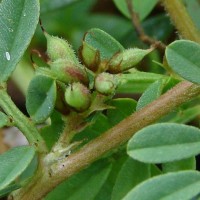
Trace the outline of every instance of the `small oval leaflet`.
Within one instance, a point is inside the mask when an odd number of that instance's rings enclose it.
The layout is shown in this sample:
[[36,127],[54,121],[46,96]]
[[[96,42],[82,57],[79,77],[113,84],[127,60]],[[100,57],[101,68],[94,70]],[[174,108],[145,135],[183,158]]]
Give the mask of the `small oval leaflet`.
[[109,60],[114,54],[118,52],[122,52],[124,49],[124,47],[116,40],[110,35],[102,30],[95,28],[91,28],[86,34],[84,38],[84,42],[85,42],[90,46],[95,49],[99,50],[101,60]]
[[179,40],[172,43],[166,48],[166,52],[165,53],[167,61],[170,67],[179,75],[185,79],[190,81],[194,83],[200,84],[199,78],[200,74],[200,55],[199,57],[200,51],[200,45],[197,43],[187,40]]
[[35,122],[40,123],[44,121],[50,116],[53,111],[55,105],[57,92],[56,91],[56,84],[55,80],[49,77],[41,75],[36,75],[31,81],[29,85],[26,100],[26,105],[28,113]]
[[200,130],[197,128],[191,126],[178,124],[174,123],[160,123],[152,125],[146,127],[137,132],[128,143],[127,150],[128,154],[133,158],[142,162],[149,163],[162,163],[176,161],[191,157],[196,155],[200,153]]
[[13,189],[17,189],[15,188],[9,188],[10,184],[11,184],[15,181],[17,181],[17,179],[26,169],[29,165],[33,159],[35,155],[35,149],[31,146],[20,146],[11,149],[4,153],[0,155],[0,164],[1,162],[0,169],[0,195],[6,188],[12,191]]
[[199,194],[200,180],[200,173],[195,171],[189,170],[185,171],[183,171],[172,173],[168,173],[164,175],[157,176],[141,183],[131,190],[123,199],[124,200],[162,200],[183,200],[196,199],[195,197]]

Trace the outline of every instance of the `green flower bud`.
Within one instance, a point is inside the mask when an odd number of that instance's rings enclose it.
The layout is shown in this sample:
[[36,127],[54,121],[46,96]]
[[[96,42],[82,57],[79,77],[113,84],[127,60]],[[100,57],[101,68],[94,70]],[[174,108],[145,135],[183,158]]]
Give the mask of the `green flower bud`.
[[111,74],[107,73],[104,72],[104,73],[99,74],[95,79],[95,89],[100,93],[107,95],[113,94],[115,92],[117,85],[117,81],[115,76]]
[[56,74],[57,79],[65,83],[78,82],[80,82],[86,85],[88,85],[88,79],[87,74],[83,67],[81,67],[80,63],[79,65],[75,65],[71,62],[70,62],[66,60],[60,59],[50,64],[51,70],[54,74]]
[[75,64],[77,64],[79,63],[74,52],[74,51],[71,46],[68,42],[60,38],[52,36],[51,37],[48,33],[44,32],[44,34],[47,40],[47,53],[51,61],[55,61],[59,59],[66,59]]
[[113,58],[108,62],[107,66],[108,70],[107,71],[111,73],[120,73],[131,68],[139,63],[146,55],[150,53],[153,49],[150,49],[144,50],[136,48],[134,48],[125,50],[124,51],[113,56]]
[[67,103],[69,105],[78,111],[84,111],[89,108],[89,107],[91,103],[91,95],[89,89],[80,83],[73,83],[69,86],[68,86],[65,92],[65,100]]
[[100,63],[100,55],[99,51],[95,49],[87,43],[83,41],[83,43],[79,50],[79,54],[81,59],[83,63],[86,67],[94,72],[96,72],[98,69],[98,67]]

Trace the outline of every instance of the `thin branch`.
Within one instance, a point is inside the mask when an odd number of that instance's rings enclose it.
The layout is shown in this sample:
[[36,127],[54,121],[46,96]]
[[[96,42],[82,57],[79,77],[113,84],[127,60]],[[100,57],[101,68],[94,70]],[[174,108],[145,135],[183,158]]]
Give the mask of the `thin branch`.
[[43,139],[37,129],[31,121],[18,109],[10,97],[7,93],[6,89],[0,87],[0,106],[8,116],[11,116],[13,120],[15,125],[19,128],[27,139],[30,144],[30,145],[35,146],[36,149],[41,153],[47,152],[47,148],[45,143]]
[[185,7],[182,2],[183,1],[177,0],[162,0],[162,2],[165,8],[168,13],[179,33],[183,38],[194,41],[200,43],[200,32],[195,25],[188,13]]
[[155,122],[163,116],[175,109],[183,103],[188,101],[200,94],[200,87],[187,81],[183,81],[167,92],[158,99],[153,102],[142,109],[134,113],[130,116],[122,121],[111,129],[97,138],[93,140],[87,144],[77,152],[72,154],[68,157],[50,167],[49,172],[45,168],[43,172],[43,176],[39,178],[35,184],[32,183],[24,188],[20,191],[14,196],[14,200],[40,200],[49,192],[59,184],[70,177],[86,167],[101,157],[106,153],[124,143],[128,140],[139,130]]
[[147,35],[144,30],[140,22],[139,16],[138,15],[134,10],[134,8],[131,0],[126,0],[128,9],[131,16],[132,23],[135,29],[138,36],[139,36],[140,40],[149,45],[151,45],[156,48],[161,49],[159,50],[164,51],[166,47],[167,46],[160,41],[156,40],[153,38]]

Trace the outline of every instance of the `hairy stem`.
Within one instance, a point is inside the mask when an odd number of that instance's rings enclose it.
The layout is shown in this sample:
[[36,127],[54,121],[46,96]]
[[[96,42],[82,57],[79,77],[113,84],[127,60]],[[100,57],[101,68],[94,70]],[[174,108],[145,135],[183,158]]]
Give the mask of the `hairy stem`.
[[195,25],[188,13],[186,9],[181,0],[162,0],[164,6],[166,10],[169,14],[173,22],[179,33],[183,38],[194,41],[200,43],[200,32]]
[[46,152],[46,145],[43,139],[40,135],[37,129],[32,123],[16,106],[11,99],[7,92],[4,88],[0,88],[0,106],[8,116],[10,116],[13,120],[15,125],[20,129],[31,145],[35,146],[38,151],[41,152]]
[[53,147],[51,151],[54,152],[64,149],[70,145],[72,138],[73,140],[74,135],[78,133],[85,128],[85,123],[83,123],[83,117],[82,117],[78,114],[74,112],[73,111],[70,115],[65,118],[65,127],[58,140],[54,146]]
[[142,109],[134,113],[130,116],[122,121],[111,129],[97,138],[87,144],[77,152],[72,154],[68,157],[50,167],[49,171],[50,175],[44,179],[43,177],[39,178],[34,186],[27,193],[27,189],[22,189],[15,197],[14,195],[14,200],[39,200],[43,198],[43,197],[60,183],[81,170],[88,166],[93,162],[98,159],[106,153],[124,143],[132,137],[136,132],[142,128],[155,122],[163,116],[175,109],[183,103],[188,101],[200,94],[200,87],[187,81],[183,81],[156,100]]

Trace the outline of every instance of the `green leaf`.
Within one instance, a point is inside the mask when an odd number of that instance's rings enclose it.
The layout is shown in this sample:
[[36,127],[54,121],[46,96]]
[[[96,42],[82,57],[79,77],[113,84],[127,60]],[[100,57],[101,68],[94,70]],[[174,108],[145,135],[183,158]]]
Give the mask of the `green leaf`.
[[166,55],[167,61],[170,67],[178,74],[185,79],[195,83],[200,83],[200,78],[199,80],[200,74],[200,56],[199,58],[200,52],[200,45],[194,42],[185,40],[181,40],[171,43],[166,49]]
[[9,150],[0,156],[0,164],[1,162],[0,169],[0,191],[5,188],[21,175],[29,165],[33,159],[35,154],[35,150],[33,147],[29,146],[20,146],[22,147],[11,148],[13,149]]
[[0,82],[5,82],[9,77],[14,70],[17,64],[20,60],[29,44],[34,33],[38,22],[39,16],[39,0],[2,0],[0,3],[0,17],[1,15],[0,25],[1,29],[0,30],[0,63],[1,61],[0,70]]
[[4,127],[5,126],[9,123],[9,119],[7,115],[2,112],[0,112],[0,128]]
[[21,185],[22,185],[22,187],[30,181],[30,177],[31,179],[32,177],[36,171],[36,170],[38,166],[38,156],[36,153],[32,160],[30,164],[27,167],[23,173],[18,177],[17,182],[18,183]]
[[137,102],[135,100],[127,98],[117,98],[119,99],[115,99],[110,102],[110,105],[114,107],[114,109],[111,109],[107,110],[107,116],[109,121],[113,126],[115,125],[125,118],[132,114],[135,110]]
[[[10,184],[1,190],[0,188],[0,197],[4,196],[8,194],[13,191],[22,187],[30,181],[30,179],[34,174],[37,168],[38,164],[38,158],[36,154],[35,154],[33,158],[30,163],[31,164],[28,164],[26,168],[15,180],[15,181]],[[23,156],[22,154],[21,156]]]
[[140,110],[142,108],[155,100],[161,95],[163,87],[164,87],[164,81],[162,80],[158,80],[152,84],[147,88],[138,101],[137,105],[136,110]]
[[200,153],[200,129],[190,126],[178,124],[170,123],[161,123],[146,127],[136,133],[129,142],[127,148],[128,154],[133,158],[140,161],[148,163],[160,163],[169,162],[191,157],[196,155]]
[[117,178],[117,175],[121,169],[122,165],[123,165],[127,158],[128,157],[124,151],[122,151],[115,154],[111,157],[106,158],[109,159],[113,159],[112,164],[112,168],[110,173],[106,181],[102,187],[101,189],[96,196],[94,200],[111,200],[112,192],[114,186]]
[[163,94],[174,87],[176,85],[181,81],[177,79],[175,79],[172,77],[166,77],[164,81],[163,79],[163,85],[162,94]]
[[[161,14],[157,14],[154,16],[149,17],[143,22],[143,26],[146,34],[147,34],[152,37],[157,39],[158,40],[164,41],[168,38],[169,38],[173,31],[174,27],[170,22],[169,17],[167,17],[165,13]],[[160,55],[159,57],[161,58]]]
[[131,73],[126,74],[122,74],[119,76],[118,77],[119,81],[119,85],[117,91],[117,92],[122,93],[141,93],[145,91],[150,85],[151,84],[160,79],[168,78],[166,76],[159,74],[152,73],[146,72],[137,71],[136,69],[130,69]]
[[66,6],[68,6],[73,3],[79,0],[50,0],[52,1],[46,0],[42,0],[41,3],[41,12],[42,14],[48,12],[54,11],[58,9],[60,9]]
[[[157,4],[158,0],[145,1],[137,0],[132,0],[133,8],[135,12],[139,15],[140,20],[146,19],[144,18],[147,17],[150,12],[152,11],[156,4]],[[113,0],[118,9],[127,17],[130,18],[130,16],[126,1],[118,0]]]
[[164,175],[158,176],[155,177],[144,182],[137,186],[130,192],[127,195],[123,200],[162,200],[186,200],[190,199],[195,196],[200,192],[200,173],[195,171],[185,171],[183,172],[169,173]]
[[174,172],[184,170],[195,170],[196,168],[196,161],[195,157],[191,157],[191,158],[184,159],[179,161],[171,162],[162,164],[162,169],[164,173],[170,172]]
[[116,40],[111,36],[107,33],[99,29],[95,28],[94,29],[90,29],[86,34],[84,38],[84,41],[89,45],[95,49],[99,50],[100,54],[100,57],[102,60],[109,59],[116,53],[120,52],[124,50],[123,46]]
[[111,165],[101,170],[95,175],[95,174],[89,179],[87,181],[82,187],[80,187],[78,191],[76,190],[77,191],[73,194],[70,195],[72,196],[67,199],[71,200],[75,200],[79,199],[84,200],[90,200],[94,199],[96,195],[102,186],[103,184],[106,180],[109,174],[111,169]]
[[198,105],[184,110],[180,110],[177,114],[177,115],[173,117],[173,118],[169,120],[170,122],[179,123],[187,123],[194,119],[196,117],[200,114],[200,105]]
[[60,135],[63,130],[64,126],[64,122],[63,122],[61,114],[55,111],[54,111],[51,116],[51,125],[44,127],[40,129],[40,132],[45,141],[48,148],[50,150],[54,144],[58,139]]
[[107,164],[99,162],[94,164],[87,169],[73,176],[68,180],[64,182],[60,185],[54,190],[48,194],[45,200],[62,200],[67,198],[67,200],[91,200],[95,199],[96,196],[101,188],[108,177],[112,166]]
[[56,99],[56,85],[55,80],[49,77],[40,75],[37,75],[32,79],[28,88],[28,90],[26,100],[26,107],[28,112],[33,120],[38,123],[45,121],[51,114],[54,108]]
[[113,189],[112,195],[112,199],[110,200],[120,200],[134,187],[141,182],[149,178],[150,176],[150,166],[149,164],[145,164],[132,159],[133,158],[128,158],[122,167],[117,177],[117,179],[115,185]]
[[[73,21],[72,20],[76,22],[80,17],[79,17],[76,15],[77,11],[80,11],[81,16],[83,15],[83,19],[85,14],[85,13],[89,12],[92,7],[92,6],[96,3],[90,0],[86,0],[83,2],[80,0],[50,0],[52,1],[44,0],[40,0],[41,7],[41,11],[42,17],[48,18],[53,15],[54,16],[55,14],[55,18],[52,18],[52,20],[58,19],[60,16],[65,17],[66,17],[70,20],[57,21],[56,25],[57,24],[66,24],[67,27],[70,26],[70,28],[75,25],[73,24],[69,24]],[[70,34],[73,30],[69,30]],[[60,31],[62,28],[63,27],[60,27]],[[52,25],[55,26],[55,24]],[[70,18],[73,17],[75,18]]]
[[95,138],[101,134],[102,133],[106,131],[110,128],[112,127],[106,116],[101,113],[98,113],[93,119],[90,126],[86,127],[85,129],[75,136],[75,140],[85,140],[83,139],[87,138],[87,142]]

